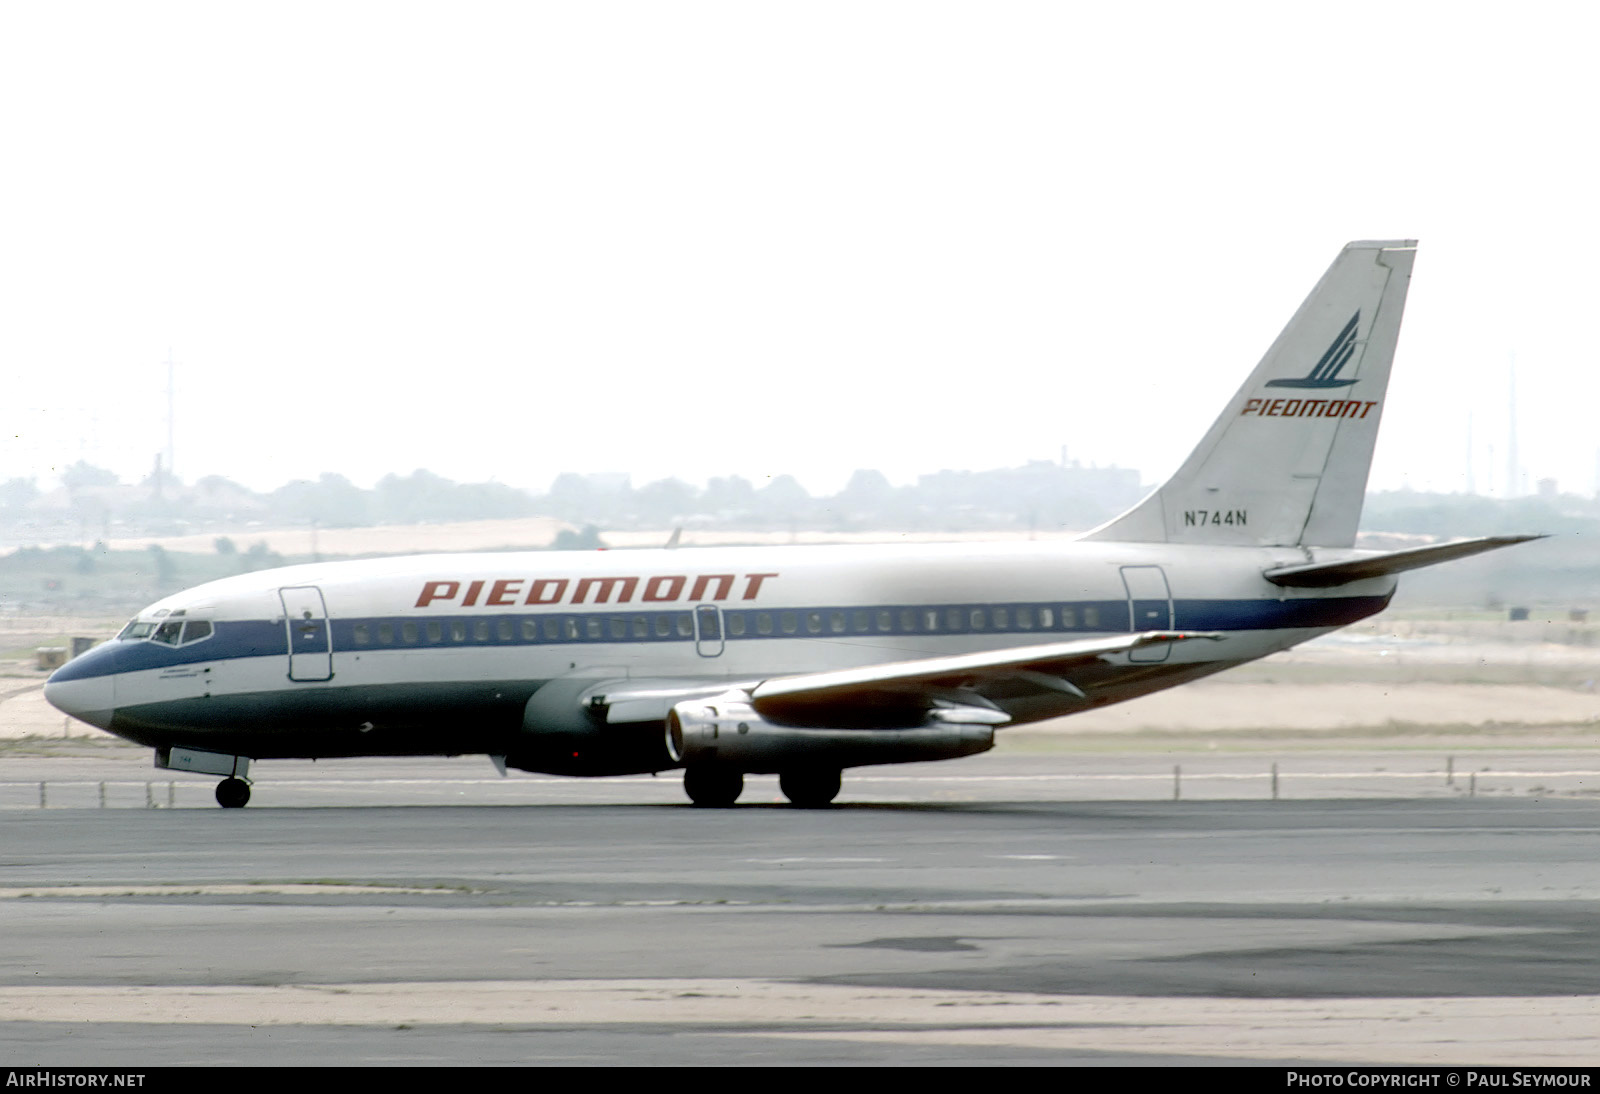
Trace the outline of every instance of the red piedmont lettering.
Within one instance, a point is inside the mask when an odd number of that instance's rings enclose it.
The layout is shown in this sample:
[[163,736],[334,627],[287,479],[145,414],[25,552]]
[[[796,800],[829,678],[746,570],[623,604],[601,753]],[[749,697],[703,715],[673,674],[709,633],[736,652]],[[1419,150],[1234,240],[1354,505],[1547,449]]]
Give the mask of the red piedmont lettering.
[[675,601],[681,596],[686,580],[686,576],[673,576],[659,575],[650,579],[646,582],[643,600],[649,602]]
[[690,600],[697,601],[705,599],[705,594],[710,582],[717,582],[716,590],[710,599],[719,600],[727,599],[731,591],[734,575],[726,574],[724,575],[702,575],[697,577],[689,595]]
[[777,572],[771,573],[757,573],[745,575],[747,580],[747,586],[742,599],[751,600],[756,598],[765,579],[779,577]]
[[[528,596],[524,603],[528,605],[559,603],[565,595],[569,584],[568,579],[538,579],[533,582]],[[553,592],[549,596],[544,595],[546,589],[553,587]]]
[[523,579],[503,579],[495,581],[491,588],[489,596],[485,601],[486,606],[501,606],[514,605],[519,586],[523,585]]
[[452,599],[458,594],[460,587],[459,582],[451,581],[432,581],[425,584],[415,606],[419,608],[426,607],[435,599]]
[[591,587],[598,588],[596,603],[608,603],[611,592],[617,585],[621,584],[621,593],[618,599],[619,604],[631,601],[639,579],[635,577],[604,577],[602,578],[583,578],[578,581],[572,603],[577,604],[585,603],[588,592]]

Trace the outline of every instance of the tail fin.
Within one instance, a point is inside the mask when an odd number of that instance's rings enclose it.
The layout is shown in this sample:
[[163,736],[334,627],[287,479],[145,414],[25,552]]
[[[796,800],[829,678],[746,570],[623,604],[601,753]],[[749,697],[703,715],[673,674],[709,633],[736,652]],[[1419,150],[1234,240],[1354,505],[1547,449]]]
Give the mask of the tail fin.
[[1213,544],[1353,546],[1415,253],[1415,241],[1351,242],[1343,250],[1194,451],[1166,484],[1127,512],[1085,535],[1090,540]]

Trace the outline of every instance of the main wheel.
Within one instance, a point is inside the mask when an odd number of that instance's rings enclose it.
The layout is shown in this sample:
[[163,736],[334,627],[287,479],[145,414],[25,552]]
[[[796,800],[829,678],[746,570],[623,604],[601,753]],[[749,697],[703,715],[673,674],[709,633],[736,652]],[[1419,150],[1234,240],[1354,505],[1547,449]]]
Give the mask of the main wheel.
[[841,790],[842,774],[840,769],[798,769],[781,772],[779,778],[780,789],[792,805],[804,808],[822,808],[832,803]]
[[215,794],[218,804],[224,808],[243,808],[248,802],[251,795],[250,784],[244,780],[233,777],[224,780],[217,785]]
[[698,807],[717,808],[732,807],[742,792],[744,780],[741,772],[722,767],[701,765],[686,768],[684,776],[684,788],[693,805]]

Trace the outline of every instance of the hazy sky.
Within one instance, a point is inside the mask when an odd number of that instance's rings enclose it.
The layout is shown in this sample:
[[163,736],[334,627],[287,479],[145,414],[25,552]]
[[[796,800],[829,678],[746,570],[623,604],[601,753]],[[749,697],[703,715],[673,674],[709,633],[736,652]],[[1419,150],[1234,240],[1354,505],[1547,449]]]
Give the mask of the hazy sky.
[[988,468],[1069,455],[1164,476],[1187,452],[1346,240],[1413,236],[1422,240],[1372,485],[1465,489],[1470,415],[1479,490],[1505,486],[1508,376],[1515,361],[1522,465],[1582,493],[1594,489],[1600,390],[1593,330],[1600,289],[1594,8],[1588,5],[901,3],[17,3],[0,4],[0,352],[10,382],[0,405],[5,477],[40,476],[81,458],[136,479],[166,446],[166,354],[177,360],[177,472],[225,475],[260,489],[334,470],[362,484],[415,468],[542,489],[561,471],[629,470],[635,480],[794,473],[813,491],[834,491],[856,467],[878,468],[897,482],[946,467]]

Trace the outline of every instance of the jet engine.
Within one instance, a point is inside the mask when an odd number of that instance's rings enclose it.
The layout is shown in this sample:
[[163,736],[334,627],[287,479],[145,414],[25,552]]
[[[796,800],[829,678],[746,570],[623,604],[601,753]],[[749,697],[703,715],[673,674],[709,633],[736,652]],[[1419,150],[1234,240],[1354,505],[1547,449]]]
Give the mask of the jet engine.
[[702,765],[752,773],[782,772],[802,765],[836,769],[844,767],[947,759],[984,752],[993,747],[994,725],[1010,719],[996,711],[960,705],[939,705],[928,713],[922,725],[884,729],[795,726],[771,723],[755,711],[746,692],[733,691],[717,697],[681,702],[671,709],[666,722],[666,751],[673,761],[689,767]]

